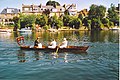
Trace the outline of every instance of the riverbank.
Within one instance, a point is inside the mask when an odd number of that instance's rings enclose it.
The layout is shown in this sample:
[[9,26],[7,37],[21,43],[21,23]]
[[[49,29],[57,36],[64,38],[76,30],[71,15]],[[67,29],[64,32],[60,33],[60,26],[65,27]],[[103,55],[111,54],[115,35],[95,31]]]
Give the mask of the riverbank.
[[[46,30],[48,31],[52,32],[63,31],[89,31],[87,30],[89,29],[84,26],[83,26],[78,29],[72,28],[64,27],[57,29],[52,29],[54,28],[48,29]],[[10,27],[6,26],[8,27],[4,26],[6,27],[0,27],[0,32],[13,32],[14,27]],[[109,29],[105,27],[106,28],[101,29],[104,30],[120,30],[120,27],[116,27],[110,28]],[[44,29],[40,29],[42,30],[39,30],[39,32],[42,31],[46,31]],[[37,32],[38,32],[38,31],[34,30]],[[33,29],[32,31],[34,31]],[[18,28],[18,30],[19,30],[19,29]]]

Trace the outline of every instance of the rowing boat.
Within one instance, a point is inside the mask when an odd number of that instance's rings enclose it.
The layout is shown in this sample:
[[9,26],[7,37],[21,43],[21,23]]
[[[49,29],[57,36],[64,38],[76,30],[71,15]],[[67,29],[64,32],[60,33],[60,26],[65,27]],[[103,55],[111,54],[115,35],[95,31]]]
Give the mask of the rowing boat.
[[[41,50],[50,51],[54,51],[54,53],[57,49],[58,47],[59,49],[58,48],[58,52],[86,52],[86,50],[90,47],[88,46],[67,46],[66,48],[59,48],[59,47],[58,45],[56,48],[49,48],[46,46],[42,45],[42,47],[41,48],[34,46],[33,47],[29,46],[27,46],[19,43],[22,42],[23,41],[24,44],[24,37],[21,36],[17,38],[17,42],[21,49],[26,50]],[[21,40],[22,40],[22,41],[21,41]]]

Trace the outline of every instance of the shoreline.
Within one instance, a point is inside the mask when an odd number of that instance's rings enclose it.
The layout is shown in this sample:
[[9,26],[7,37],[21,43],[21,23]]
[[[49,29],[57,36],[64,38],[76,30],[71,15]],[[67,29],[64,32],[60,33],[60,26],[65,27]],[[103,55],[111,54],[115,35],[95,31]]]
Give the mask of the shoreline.
[[[39,31],[33,30],[31,30],[37,32],[48,31],[52,32],[65,31],[91,31],[93,30],[88,30],[86,27],[86,30],[84,26],[78,29],[71,29],[73,28],[67,29],[51,29],[45,30],[43,29]],[[0,27],[0,32],[14,32],[13,29],[14,28],[3,27],[1,29]],[[106,28],[101,29],[105,31],[112,30],[120,30],[120,27],[114,27],[109,29],[107,28]]]

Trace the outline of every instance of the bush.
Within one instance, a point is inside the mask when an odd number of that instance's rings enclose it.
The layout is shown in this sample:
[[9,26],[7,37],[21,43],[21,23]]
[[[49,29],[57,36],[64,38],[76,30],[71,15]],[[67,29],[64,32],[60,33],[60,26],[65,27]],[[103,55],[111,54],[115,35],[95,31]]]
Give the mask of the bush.
[[47,30],[51,28],[50,26],[46,25],[42,27],[44,28],[43,29]]
[[111,28],[114,27],[114,23],[110,21],[109,24]]

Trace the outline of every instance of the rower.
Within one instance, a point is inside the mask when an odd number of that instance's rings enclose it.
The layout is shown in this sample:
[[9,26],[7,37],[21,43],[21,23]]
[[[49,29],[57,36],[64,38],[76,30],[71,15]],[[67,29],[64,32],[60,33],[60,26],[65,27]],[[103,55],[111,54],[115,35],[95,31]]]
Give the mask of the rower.
[[65,39],[67,38],[64,38],[62,44],[61,43],[60,48],[66,48],[68,43],[69,42]]
[[49,44],[48,48],[56,48],[56,43],[55,38],[51,43],[50,41],[50,46]]
[[37,38],[34,43],[34,47],[41,48],[42,48],[42,44],[40,43],[39,42],[40,37],[37,37]]

